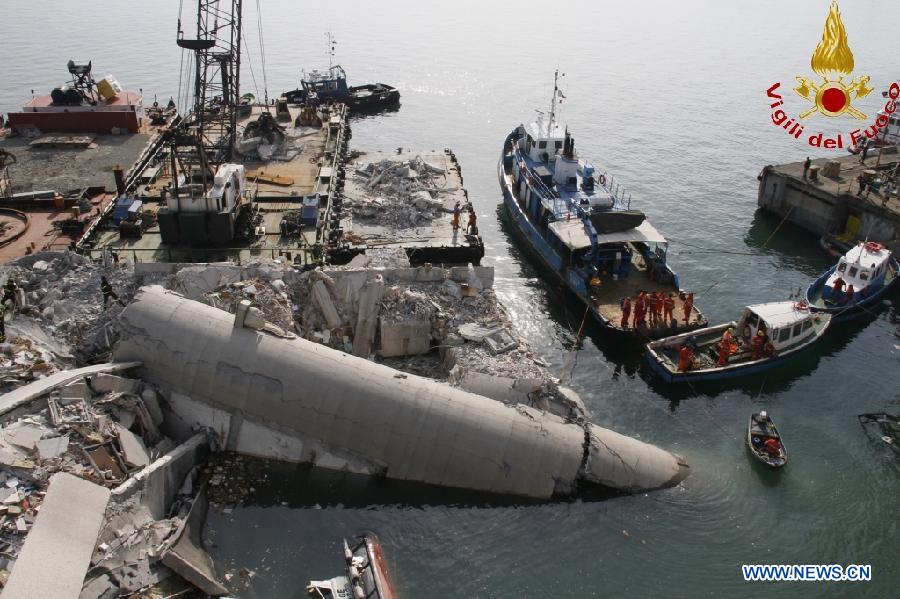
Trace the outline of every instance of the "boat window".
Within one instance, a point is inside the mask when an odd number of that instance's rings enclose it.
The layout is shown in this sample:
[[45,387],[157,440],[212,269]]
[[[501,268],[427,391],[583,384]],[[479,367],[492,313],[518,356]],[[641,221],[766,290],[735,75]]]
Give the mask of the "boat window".
[[758,316],[754,313],[752,313],[747,317],[746,322],[746,324],[750,326],[751,328],[755,328],[757,324],[758,320]]
[[803,321],[803,331],[805,331],[811,328],[812,327],[812,323],[811,319],[807,319]]
[[538,142],[538,145],[539,149],[545,149],[547,145],[547,141],[546,140],[542,140]]
[[849,269],[848,274],[849,277],[855,277],[858,271],[857,267],[854,266]]
[[791,332],[790,328],[784,328],[779,331],[778,340],[779,342],[783,342],[788,340],[790,336]]
[[864,281],[869,279],[869,275],[868,271],[864,270],[861,270],[863,271],[860,271],[859,278]]
[[792,335],[795,337],[799,335],[800,335],[802,327],[802,324],[803,323],[799,322],[794,325]]
[[837,271],[841,273],[842,273],[845,271],[846,267],[846,263],[842,262],[840,262],[837,268]]
[[563,145],[563,142],[561,141],[555,141],[555,147],[557,150],[562,149]]

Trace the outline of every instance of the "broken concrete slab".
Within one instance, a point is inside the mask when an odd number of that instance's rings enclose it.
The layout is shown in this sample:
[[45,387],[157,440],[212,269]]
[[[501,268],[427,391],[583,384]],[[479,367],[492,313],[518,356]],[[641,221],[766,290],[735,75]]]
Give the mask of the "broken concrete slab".
[[97,393],[108,393],[112,392],[123,393],[135,393],[139,385],[141,384],[139,380],[125,378],[106,373],[99,373],[84,377],[89,383],[89,387]]
[[491,353],[495,355],[507,352],[517,347],[519,343],[509,330],[505,328],[501,328],[488,334],[484,338],[484,342]]
[[122,371],[139,366],[141,362],[129,362],[125,363],[108,363],[95,365],[73,370],[62,371],[55,373],[9,392],[0,397],[0,414],[3,414],[56,388],[84,376],[98,373]]
[[52,477],[38,517],[19,554],[15,567],[3,592],[4,599],[32,599],[36,597],[62,599],[79,597],[110,495],[109,489],[65,473],[57,473]]
[[45,435],[50,433],[50,430],[45,427],[31,424],[21,423],[15,423],[2,430],[2,434],[5,441],[10,444],[28,451],[34,450],[36,443]]
[[229,590],[217,579],[213,562],[209,555],[203,548],[201,534],[206,518],[208,503],[205,486],[199,492],[192,505],[186,519],[182,534],[175,544],[162,555],[162,563],[205,593],[212,596],[221,596],[229,594]]
[[210,451],[208,439],[205,433],[198,433],[142,470],[114,489],[112,493],[113,500],[120,503],[139,493],[141,503],[148,508],[154,519],[161,520],[167,517],[176,493],[181,487],[186,475],[198,464],[206,460]]
[[341,325],[341,321],[328,290],[323,281],[319,280],[314,283],[312,289],[312,293],[314,301],[319,308],[329,327],[333,329]]
[[38,452],[38,456],[43,460],[57,457],[67,451],[69,442],[69,438],[65,436],[59,436],[41,440],[36,443],[36,448]]
[[391,357],[417,355],[428,353],[431,348],[431,339],[432,326],[430,321],[423,321],[413,320],[404,322],[388,323],[382,320],[380,328],[380,345],[379,354],[383,357]]
[[125,463],[131,467],[142,468],[150,464],[150,458],[142,439],[137,436],[119,423],[114,423]]

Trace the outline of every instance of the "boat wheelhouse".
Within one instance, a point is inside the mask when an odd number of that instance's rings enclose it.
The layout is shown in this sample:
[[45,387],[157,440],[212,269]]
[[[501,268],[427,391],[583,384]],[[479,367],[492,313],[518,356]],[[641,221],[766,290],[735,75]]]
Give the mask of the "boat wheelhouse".
[[[498,176],[504,195],[504,204],[517,232],[546,268],[553,272],[577,296],[588,305],[595,319],[606,328],[630,333],[643,339],[652,338],[705,326],[706,322],[701,313],[681,290],[678,277],[667,263],[667,240],[639,211],[631,209],[631,198],[609,173],[600,171],[591,163],[579,158],[573,136],[555,121],[557,90],[555,85],[549,116],[515,128],[506,138],[498,167]],[[632,318],[623,313],[622,298],[628,298],[636,304],[649,301],[648,296],[660,304],[658,314],[647,308],[645,319]],[[637,318],[639,311],[636,305],[630,313]],[[638,301],[639,292],[647,294]]]
[[836,323],[845,320],[868,313],[869,309],[874,308],[896,282],[898,274],[898,263],[889,250],[881,244],[873,242],[860,242],[845,253],[834,266],[815,280],[807,289],[806,298],[812,311],[832,314]]
[[831,315],[812,313],[805,304],[791,301],[747,305],[739,320],[649,342],[645,347],[647,359],[654,372],[668,382],[680,382],[725,379],[755,373],[771,367],[810,346],[822,337],[830,324]]

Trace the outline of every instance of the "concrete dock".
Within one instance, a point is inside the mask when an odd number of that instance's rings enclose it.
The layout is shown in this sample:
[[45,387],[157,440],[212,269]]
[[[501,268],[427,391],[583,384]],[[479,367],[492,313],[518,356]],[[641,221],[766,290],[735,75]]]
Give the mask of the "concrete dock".
[[850,217],[855,217],[860,223],[855,237],[885,243],[895,251],[900,250],[900,199],[895,188],[890,195],[884,195],[884,186],[878,191],[867,190],[860,195],[858,177],[873,178],[883,181],[893,176],[896,180],[900,155],[886,147],[879,163],[877,151],[870,152],[864,163],[859,156],[850,154],[828,159],[813,159],[811,170],[818,170],[817,180],[804,176],[803,162],[764,167],[759,176],[758,204],[760,208],[779,215],[817,235],[845,233]]

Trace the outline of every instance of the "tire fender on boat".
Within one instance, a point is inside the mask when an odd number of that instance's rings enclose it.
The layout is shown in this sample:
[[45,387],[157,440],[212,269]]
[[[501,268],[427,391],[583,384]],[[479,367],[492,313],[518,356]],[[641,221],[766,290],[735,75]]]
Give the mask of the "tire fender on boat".
[[602,185],[605,185],[606,181],[606,178],[604,174],[600,174],[598,178],[598,182]]

